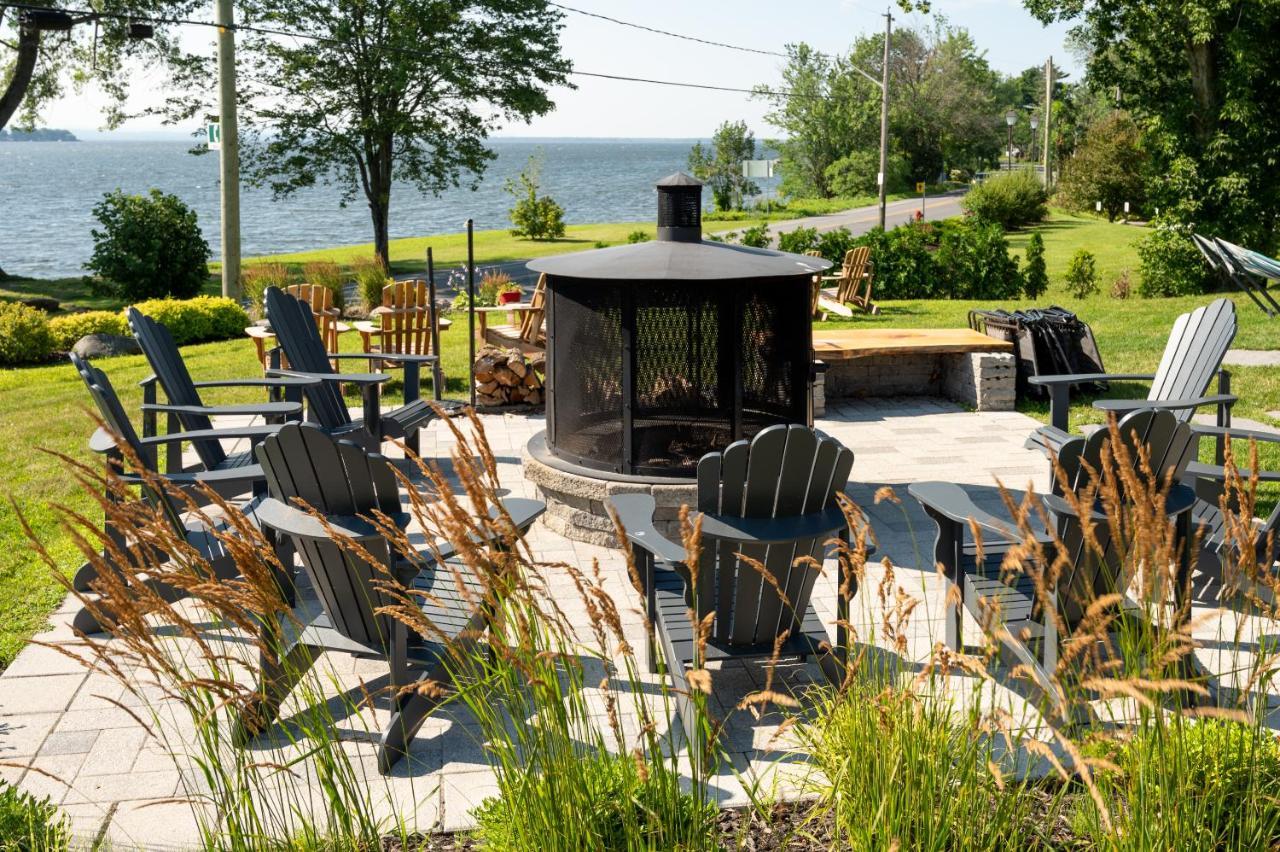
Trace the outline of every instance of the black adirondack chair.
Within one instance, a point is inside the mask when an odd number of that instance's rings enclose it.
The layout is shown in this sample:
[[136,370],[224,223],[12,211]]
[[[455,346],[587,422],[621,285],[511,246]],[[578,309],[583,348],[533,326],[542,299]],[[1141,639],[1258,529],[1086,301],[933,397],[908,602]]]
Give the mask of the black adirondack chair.
[[[405,527],[410,521],[399,496],[397,477],[388,460],[350,442],[337,440],[315,425],[289,423],[255,450],[266,473],[270,495],[258,509],[260,522],[293,542],[324,612],[310,619],[300,610],[281,626],[279,655],[263,653],[258,699],[240,713],[234,737],[243,744],[274,723],[280,704],[324,650],[388,660],[394,713],[378,747],[378,767],[384,775],[407,753],[409,744],[435,702],[409,687],[421,680],[445,681],[443,640],[463,640],[484,626],[485,615],[458,587],[458,575],[474,599],[484,599],[484,585],[460,564],[422,566],[395,553],[377,527],[365,519],[378,510]],[[396,602],[377,584],[389,574],[407,586],[431,593],[421,608],[442,635],[429,638],[411,633],[403,622],[377,611]],[[518,529],[526,529],[545,509],[543,502],[511,498],[503,503]],[[333,535],[355,539],[381,562],[380,568],[360,560],[334,542]],[[329,529],[293,503],[299,499],[326,516]]]
[[1192,234],[1192,240],[1210,267],[1222,282],[1243,292],[1269,317],[1273,317],[1280,313],[1280,305],[1267,290],[1265,284],[1265,276],[1260,286],[1254,279],[1254,273],[1243,266],[1241,258],[1237,258],[1231,249],[1238,248],[1229,243],[1197,234]]
[[[210,417],[236,415],[262,416],[267,423],[282,423],[286,419],[300,419],[302,411],[302,389],[320,380],[289,377],[250,378],[195,382],[190,375],[180,351],[167,328],[162,324],[130,307],[126,314],[130,327],[153,371],[153,375],[143,381],[143,437],[156,435],[156,415],[162,413],[169,417],[168,431],[204,432],[214,428]],[[275,395],[283,391],[287,399],[252,404],[209,406],[201,399],[200,388],[260,387]],[[217,440],[195,440],[191,444],[207,470],[216,470],[254,463],[251,449],[230,458]],[[181,469],[179,442],[169,445],[168,470]],[[166,403],[157,403],[155,390],[157,384],[163,389],[167,399]]]
[[[1034,376],[1027,381],[1046,386],[1050,389],[1050,424],[1037,429],[1026,442],[1029,448],[1040,447],[1047,452],[1058,453],[1070,436],[1067,430],[1072,385],[1082,382],[1143,380],[1152,382],[1146,399],[1104,399],[1093,401],[1094,408],[1120,416],[1142,408],[1157,407],[1172,411],[1179,421],[1189,421],[1197,408],[1210,405],[1217,407],[1217,425],[1229,428],[1232,407],[1237,399],[1230,394],[1230,374],[1220,367],[1237,329],[1235,306],[1231,300],[1222,298],[1177,318],[1155,374],[1087,374]],[[1219,377],[1219,394],[1204,395],[1215,374]]]
[[[1078,707],[1072,706],[1053,685],[1051,675],[1057,667],[1060,641],[1057,620],[1047,617],[1036,594],[1034,575],[1046,566],[1034,566],[1013,575],[1001,565],[1011,545],[1023,541],[1013,521],[999,518],[979,508],[963,487],[947,482],[916,482],[907,489],[936,523],[935,559],[958,590],[957,605],[946,607],[945,640],[952,650],[963,651],[961,605],[981,624],[988,624],[995,608],[998,621],[989,626],[1003,649],[1025,668],[1061,718],[1078,719]],[[1084,546],[1079,518],[1065,497],[1052,493],[1041,498],[1056,533],[1069,555],[1070,568],[1062,572],[1056,587],[1049,589],[1047,602],[1055,606],[1068,633],[1080,623],[1089,604],[1103,594],[1126,592],[1132,577],[1122,575],[1117,553],[1111,548],[1106,516],[1097,507],[1093,511],[1097,540],[1106,554],[1101,558]],[[1148,449],[1152,473],[1159,478],[1171,473],[1178,484],[1195,453],[1196,441],[1190,426],[1166,409],[1145,409],[1126,415],[1117,426],[1137,465],[1139,444]],[[1102,449],[1111,434],[1108,428],[1065,442],[1059,460],[1073,491],[1088,485],[1089,469],[1099,471]],[[1172,485],[1164,508],[1169,518],[1177,524],[1181,543],[1189,550],[1192,510],[1196,501],[1193,489],[1183,484]],[[1190,590],[1191,556],[1185,551],[1174,591],[1180,605]],[[977,562],[977,548],[969,533],[971,521],[981,528],[983,562]],[[1053,537],[1042,533],[1038,539],[1050,554],[1046,558],[1052,563]]]
[[[267,375],[319,379],[319,384],[304,389],[308,402],[308,417],[333,434],[360,442],[367,450],[376,451],[383,439],[401,439],[416,454],[420,445],[418,432],[436,416],[431,404],[420,396],[421,366],[434,364],[438,359],[433,355],[366,353],[331,353],[326,351],[310,309],[306,304],[277,288],[268,288],[265,298],[266,310],[280,347],[289,363],[289,369],[268,368]],[[404,367],[404,405],[383,413],[380,407],[380,385],[390,377],[384,373],[337,373],[330,362],[336,359],[355,359],[367,361],[371,367],[382,362],[394,362]],[[353,421],[342,396],[340,385],[345,382],[360,385],[363,396],[363,418]]]
[[[233,497],[265,485],[264,473],[259,465],[236,460],[223,467],[159,472],[155,460],[157,448],[175,443],[237,439],[259,440],[278,429],[279,425],[273,425],[173,433],[160,436],[139,437],[105,373],[73,353],[70,357],[92,396],[104,424],[91,438],[89,449],[104,456],[108,466],[119,473],[125,482],[142,487],[142,498],[160,507],[172,525],[208,563],[216,576],[223,578],[235,576],[238,570],[225,547],[212,530],[197,521],[186,521],[170,495],[148,485],[142,470],[131,470],[117,441],[122,441],[140,461],[146,472],[169,485],[187,489],[198,503],[205,502],[201,490],[204,486],[225,497]],[[86,633],[97,632],[104,627],[90,607],[84,607],[73,617],[73,626]],[[73,577],[73,588],[90,595],[97,573],[93,563],[84,563]],[[128,546],[126,531],[117,529],[108,522],[105,531],[110,540],[121,549]],[[169,601],[179,599],[180,591],[154,582],[151,586]],[[250,501],[243,509],[252,518],[255,502]],[[109,552],[104,549],[103,558],[109,560]]]
[[[696,582],[691,578],[685,548],[661,535],[653,525],[654,497],[627,493],[609,498],[623,525],[645,583],[647,612],[669,674],[676,680],[678,708],[692,758],[700,762],[706,754],[693,706],[686,670],[712,660],[772,657],[778,636],[790,631],[780,650],[782,657],[818,657],[830,677],[835,674],[829,639],[810,601],[818,571],[806,558],[821,562],[834,535],[848,537],[847,519],[834,498],[847,483],[854,456],[848,448],[801,425],[776,425],[760,431],[751,441],[738,441],[719,453],[706,454],[698,463],[698,509],[702,514],[702,535]],[[689,613],[691,609],[700,621],[714,611],[715,619],[705,647],[700,649]],[[657,671],[655,635],[649,637],[650,670]],[[738,554],[758,561],[773,578],[773,584]],[[837,606],[840,625],[848,621],[843,598]],[[836,647],[844,649],[844,627],[839,626]]]

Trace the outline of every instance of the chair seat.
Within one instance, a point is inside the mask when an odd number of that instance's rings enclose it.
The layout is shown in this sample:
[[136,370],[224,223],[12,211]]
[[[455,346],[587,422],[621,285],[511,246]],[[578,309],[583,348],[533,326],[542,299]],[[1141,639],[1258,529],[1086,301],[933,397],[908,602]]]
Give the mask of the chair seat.
[[[381,437],[386,438],[402,439],[412,434],[422,426],[436,416],[430,400],[420,399],[381,415]],[[435,403],[451,415],[461,411],[462,403],[455,401],[442,401]]]

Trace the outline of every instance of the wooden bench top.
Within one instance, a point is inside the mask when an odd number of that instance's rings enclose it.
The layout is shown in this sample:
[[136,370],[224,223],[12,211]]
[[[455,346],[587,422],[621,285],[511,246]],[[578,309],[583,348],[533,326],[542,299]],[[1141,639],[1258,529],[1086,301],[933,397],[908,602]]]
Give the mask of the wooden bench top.
[[814,346],[816,357],[825,362],[850,360],[862,357],[891,354],[932,354],[1012,351],[1012,344],[967,328],[957,329],[844,329],[826,331],[819,329],[814,330]]

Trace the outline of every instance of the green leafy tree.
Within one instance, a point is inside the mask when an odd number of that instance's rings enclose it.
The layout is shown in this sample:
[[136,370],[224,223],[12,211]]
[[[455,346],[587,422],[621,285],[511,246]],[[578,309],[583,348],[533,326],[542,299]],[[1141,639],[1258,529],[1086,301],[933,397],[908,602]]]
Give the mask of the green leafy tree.
[[85,268],[100,276],[92,282],[93,289],[130,301],[163,297],[187,298],[197,295],[210,276],[207,267],[211,251],[200,230],[196,213],[176,196],[152,189],[148,195],[128,195],[119,190],[109,193],[94,208],[92,212],[102,227],[91,230],[94,243],[93,253]]
[[[282,196],[318,183],[337,185],[344,205],[361,196],[370,211],[375,255],[386,266],[393,185],[400,181],[432,195],[463,184],[474,187],[495,155],[484,145],[490,131],[509,121],[526,121],[553,109],[549,88],[566,84],[570,64],[560,53],[561,14],[543,0],[323,0],[301,4],[292,0],[248,0],[239,9],[248,22],[316,35],[318,39],[291,39],[242,33],[238,51],[241,69],[240,108],[245,129],[243,151],[246,178]],[[184,57],[178,82],[187,94],[165,106],[169,118],[188,119],[212,109],[211,65],[201,56]]]
[[1141,127],[1153,162],[1147,195],[1169,219],[1267,251],[1275,247],[1280,223],[1280,171],[1274,166],[1280,150],[1280,125],[1274,114],[1280,95],[1280,39],[1276,39],[1277,0],[1242,0],[1232,3],[1209,0],[1116,0],[1094,4],[1073,0],[1023,0],[1027,8],[1042,21],[1076,21],[1078,41],[1086,48],[1089,74],[1098,84],[1116,90]]
[[505,190],[517,200],[509,215],[514,226],[511,231],[512,235],[537,240],[561,238],[565,233],[564,212],[560,205],[548,196],[540,195],[541,151],[531,154],[525,167],[516,178],[507,180]]
[[1096,259],[1094,255],[1085,249],[1079,249],[1072,257],[1069,262],[1065,278],[1068,290],[1076,299],[1083,299],[1097,292],[1099,287],[1096,269]]
[[693,175],[710,187],[716,208],[723,211],[741,207],[744,198],[760,194],[760,190],[756,183],[742,174],[742,161],[756,158],[756,145],[754,135],[747,126],[745,121],[731,122],[725,121],[716,129],[709,146],[704,147],[701,142],[695,143],[688,157],[688,166]]
[[1147,156],[1142,147],[1139,128],[1127,112],[1117,111],[1092,126],[1082,144],[1064,164],[1059,185],[1061,201],[1074,210],[1091,210],[1098,201],[1110,222],[1123,213],[1125,201],[1139,206],[1145,199],[1145,175]]
[[1040,232],[1036,231],[1031,234],[1026,251],[1026,263],[1024,291],[1027,298],[1033,300],[1040,298],[1047,290],[1049,284],[1044,256],[1045,252],[1044,242]]

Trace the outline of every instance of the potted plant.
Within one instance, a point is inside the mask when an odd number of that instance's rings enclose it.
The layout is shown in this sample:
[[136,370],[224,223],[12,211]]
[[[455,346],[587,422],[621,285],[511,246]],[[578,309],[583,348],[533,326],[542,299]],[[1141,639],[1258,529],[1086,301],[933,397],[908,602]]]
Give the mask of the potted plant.
[[498,304],[503,305],[516,303],[520,301],[523,295],[521,287],[512,281],[508,281],[507,283],[500,285],[497,296]]

